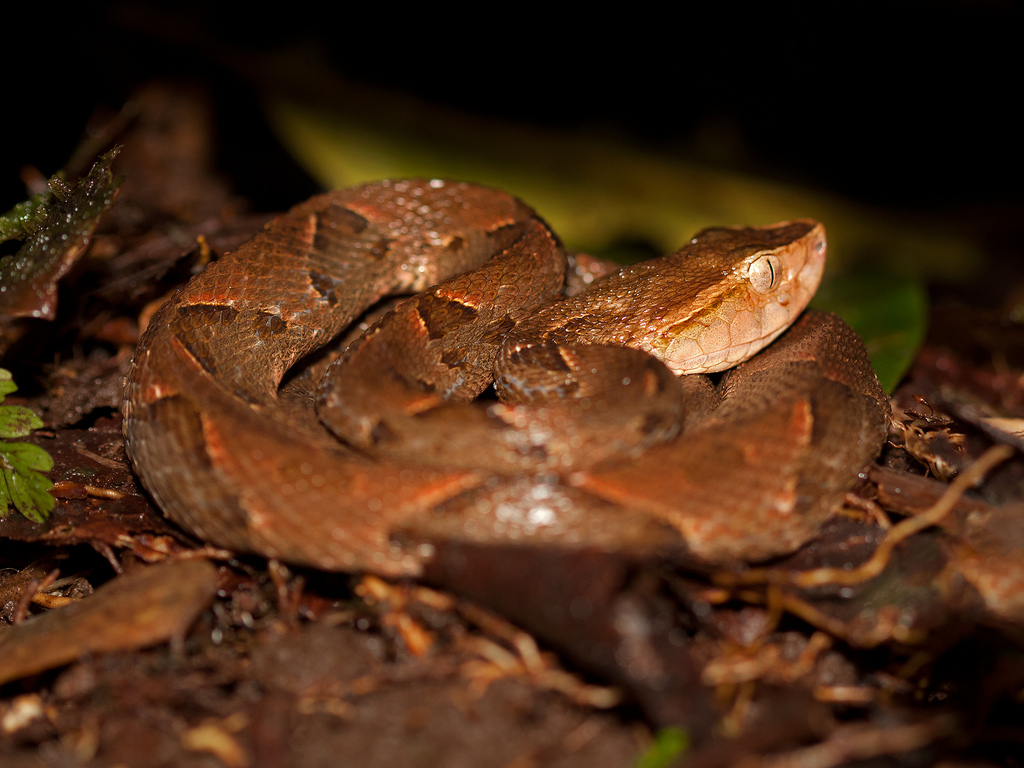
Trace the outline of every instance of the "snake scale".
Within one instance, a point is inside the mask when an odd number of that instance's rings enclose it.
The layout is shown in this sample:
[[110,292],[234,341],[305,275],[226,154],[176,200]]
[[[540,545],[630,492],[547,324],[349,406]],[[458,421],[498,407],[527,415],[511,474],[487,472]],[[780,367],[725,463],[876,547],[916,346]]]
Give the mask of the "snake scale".
[[[624,269],[565,299],[566,256],[558,239],[528,206],[498,190],[434,179],[379,182],[324,194],[293,207],[237,251],[215,262],[167,301],[144,332],[126,383],[123,418],[128,453],[146,488],[172,521],[215,545],[325,569],[416,576],[431,556],[432,539],[640,550],[673,546],[706,561],[761,560],[794,550],[815,535],[884,440],[889,407],[858,337],[836,317],[803,310],[819,280],[825,257],[824,229],[816,222],[796,221],[770,227],[704,230],[677,253]],[[320,387],[298,386],[303,376],[288,373],[298,363],[323,367],[316,353],[383,298],[416,294],[382,317],[329,368]],[[715,382],[701,374],[730,369]],[[489,391],[501,398],[472,402]]]

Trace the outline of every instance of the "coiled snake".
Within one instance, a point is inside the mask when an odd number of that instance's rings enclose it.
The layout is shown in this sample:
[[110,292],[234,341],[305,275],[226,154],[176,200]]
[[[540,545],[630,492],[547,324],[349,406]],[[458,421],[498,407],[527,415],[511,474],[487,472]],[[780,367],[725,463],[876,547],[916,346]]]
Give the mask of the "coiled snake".
[[[327,569],[416,576],[432,552],[423,542],[441,538],[632,549],[679,547],[706,561],[759,560],[793,550],[815,535],[884,439],[888,406],[857,336],[832,315],[802,311],[818,284],[825,257],[824,229],[814,222],[798,221],[761,228],[705,230],[675,254],[623,269],[573,298],[562,299],[567,260],[558,239],[526,205],[498,190],[442,181],[405,180],[370,184],[317,196],[284,214],[236,252],[211,265],[163,306],[143,335],[125,387],[124,425],[129,455],[144,484],[169,518],[210,543]],[[309,407],[314,395],[297,385],[278,389],[290,368],[351,325],[366,309],[387,296],[415,293],[346,351],[315,394],[325,429]],[[753,356],[714,385],[702,373],[723,370]],[[501,401],[470,403],[493,383]]]

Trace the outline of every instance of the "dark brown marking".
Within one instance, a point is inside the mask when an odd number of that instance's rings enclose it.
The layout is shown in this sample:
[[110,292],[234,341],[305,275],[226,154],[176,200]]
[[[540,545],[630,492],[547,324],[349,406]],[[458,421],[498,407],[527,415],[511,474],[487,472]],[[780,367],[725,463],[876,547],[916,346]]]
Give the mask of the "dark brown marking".
[[259,312],[253,319],[252,324],[253,328],[256,332],[259,339],[264,340],[281,331],[287,328],[287,323],[277,314],[263,312]]
[[370,436],[373,444],[378,446],[389,442],[393,442],[398,436],[384,421],[378,421],[372,428]]
[[550,344],[539,344],[528,346],[513,352],[508,356],[511,364],[522,366],[536,366],[549,371],[557,371],[563,373],[571,373],[573,369],[562,356],[558,347]]
[[441,363],[449,367],[457,367],[464,363],[466,359],[466,352],[465,348],[458,348],[460,349],[445,350],[441,356]]
[[337,305],[338,301],[336,290],[338,283],[326,275],[318,272],[310,271],[308,274],[311,287],[329,306],[333,307]]
[[315,233],[313,245],[314,249],[325,249],[330,248],[331,243],[341,238],[358,236],[366,230],[369,225],[366,219],[343,205],[333,204],[314,214]]
[[477,311],[461,303],[443,299],[428,293],[417,302],[417,308],[431,340],[443,338],[450,330],[463,324],[472,322],[478,315]]

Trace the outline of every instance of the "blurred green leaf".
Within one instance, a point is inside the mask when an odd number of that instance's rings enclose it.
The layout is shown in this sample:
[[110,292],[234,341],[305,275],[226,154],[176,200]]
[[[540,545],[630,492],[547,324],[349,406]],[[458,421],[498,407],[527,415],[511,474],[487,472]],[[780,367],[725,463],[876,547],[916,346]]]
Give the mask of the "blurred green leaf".
[[981,264],[975,244],[956,233],[897,224],[849,202],[822,192],[685,163],[674,157],[642,151],[625,143],[577,132],[546,132],[500,122],[456,116],[416,104],[414,129],[410,129],[410,115],[392,108],[389,121],[372,122],[367,112],[387,113],[387,109],[361,110],[353,103],[348,113],[281,98],[268,104],[269,120],[288,151],[327,188],[342,187],[366,181],[407,176],[456,178],[497,186],[518,195],[535,208],[572,248],[601,252],[618,241],[642,238],[666,253],[676,249],[702,227],[718,225],[761,225],[802,217],[815,218],[828,226],[831,259],[844,265],[896,263],[904,274],[955,280],[974,273]]
[[687,732],[678,728],[663,728],[655,734],[652,744],[638,760],[635,768],[664,768],[675,764],[677,760],[689,747],[689,738]]
[[12,374],[8,370],[0,368],[0,402],[2,402],[7,395],[17,391],[17,386],[13,381]]
[[0,242],[12,239],[22,239],[32,232],[37,231],[46,219],[45,206],[52,194],[48,191],[36,195],[28,200],[18,203],[9,211],[0,216]]

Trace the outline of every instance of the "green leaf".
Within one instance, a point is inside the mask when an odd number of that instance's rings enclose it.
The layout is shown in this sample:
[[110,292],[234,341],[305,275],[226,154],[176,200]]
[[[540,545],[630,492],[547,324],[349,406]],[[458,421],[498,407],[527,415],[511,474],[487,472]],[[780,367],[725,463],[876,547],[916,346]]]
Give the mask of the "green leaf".
[[671,727],[659,730],[654,736],[654,740],[648,749],[637,761],[636,768],[665,768],[674,764],[679,756],[689,748],[689,735],[684,729]]
[[22,437],[30,434],[32,430],[42,428],[44,424],[37,414],[28,408],[20,406],[0,406],[0,438],[7,438]]
[[6,479],[4,479],[2,471],[0,471],[0,519],[6,518],[9,514],[14,502],[7,485]]
[[31,471],[20,471],[12,466],[3,466],[3,480],[7,488],[7,492],[17,510],[25,517],[34,522],[40,523],[44,522],[55,504],[55,498],[47,491],[54,486],[52,481],[37,472]]
[[10,466],[26,471],[33,471],[46,472],[51,470],[53,466],[53,460],[46,451],[38,446],[27,443],[2,443],[0,447],[0,458],[3,462],[5,467]]
[[[5,517],[12,506],[26,518],[35,522],[44,522],[57,501],[49,492],[54,482],[40,473],[50,471],[53,467],[53,458],[43,449],[30,443],[10,443],[0,442],[0,517]],[[24,436],[32,430],[43,426],[41,419],[29,409],[19,406],[0,406],[0,437]],[[10,392],[14,386],[7,371],[0,369],[0,391]]]
[[17,391],[18,388],[13,381],[10,371],[0,368],[0,403],[4,400],[7,395]]

